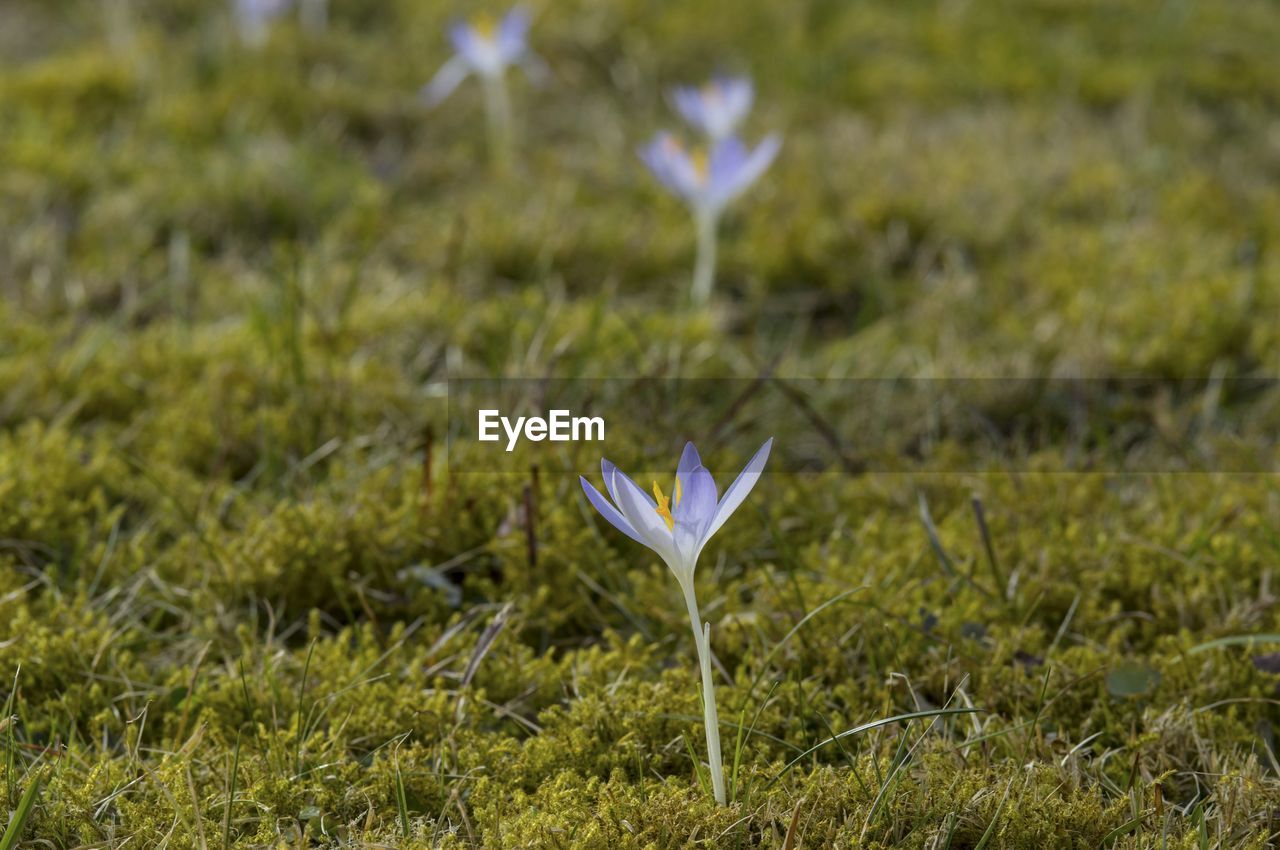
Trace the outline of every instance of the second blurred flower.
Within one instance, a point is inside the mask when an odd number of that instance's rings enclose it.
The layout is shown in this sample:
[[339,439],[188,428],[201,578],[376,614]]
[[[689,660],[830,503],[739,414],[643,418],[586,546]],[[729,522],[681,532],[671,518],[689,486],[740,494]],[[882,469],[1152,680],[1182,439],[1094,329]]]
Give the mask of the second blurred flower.
[[708,301],[714,284],[719,220],[726,206],[758,179],[774,160],[781,146],[781,138],[773,133],[752,149],[733,134],[749,112],[754,100],[754,87],[746,77],[718,77],[701,87],[679,86],[670,91],[671,101],[677,112],[707,139],[706,148],[687,148],[671,133],[661,132],[639,152],[641,158],[661,183],[684,201],[691,211],[695,225],[697,252],[691,294],[696,305]]
[[533,81],[540,81],[545,74],[545,66],[529,48],[527,40],[530,18],[524,9],[516,6],[498,21],[486,16],[479,16],[468,22],[457,22],[450,27],[448,34],[455,52],[422,90],[421,96],[427,107],[435,107],[448,97],[468,76],[475,75],[483,85],[492,152],[496,159],[504,159],[509,155],[511,142],[511,107],[505,79],[506,70],[513,65],[519,65]]
[[754,99],[754,90],[751,81],[744,77],[718,77],[700,87],[678,86],[671,91],[671,102],[685,121],[714,141],[726,139],[734,132],[750,110]]

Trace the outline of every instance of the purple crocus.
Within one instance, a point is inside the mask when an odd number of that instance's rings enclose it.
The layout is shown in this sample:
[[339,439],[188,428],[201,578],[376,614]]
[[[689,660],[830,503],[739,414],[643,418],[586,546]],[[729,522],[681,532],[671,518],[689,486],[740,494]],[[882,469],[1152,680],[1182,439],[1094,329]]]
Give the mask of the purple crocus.
[[530,22],[530,15],[522,7],[514,7],[499,22],[484,16],[468,22],[456,22],[450,28],[448,34],[455,52],[421,91],[421,98],[428,109],[437,106],[453,92],[468,76],[475,75],[482,83],[491,155],[497,164],[504,165],[511,159],[512,145],[511,105],[505,78],[506,68],[518,64],[533,82],[540,82],[546,75],[545,63],[528,47],[527,38]]
[[725,207],[759,178],[773,161],[781,147],[781,138],[775,134],[769,135],[752,150],[737,138],[732,136],[714,143],[709,152],[688,150],[671,133],[660,133],[638,154],[661,183],[686,202],[694,216],[697,235],[697,256],[692,291],[694,303],[705,303],[710,296],[715,274],[717,230],[720,217]]
[[271,23],[285,14],[292,5],[292,0],[233,0],[233,12],[237,28],[242,42],[247,45],[257,47],[265,43]]
[[699,557],[706,544],[745,499],[760,478],[773,442],[770,438],[760,448],[721,496],[713,476],[703,465],[693,442],[686,444],[678,464],[670,498],[655,480],[652,497],[607,459],[601,461],[607,499],[584,476],[579,479],[591,505],[615,528],[658,554],[674,574],[682,590],[695,639],[703,688],[704,722],[714,797],[720,805],[726,802],[719,729],[712,674],[709,635],[710,624],[701,621],[694,589],[694,575]]
[[507,68],[519,64],[535,81],[542,76],[544,69],[541,61],[529,48],[527,41],[530,16],[522,7],[512,9],[497,22],[488,17],[478,17],[469,22],[455,22],[447,33],[456,54],[446,62],[421,92],[423,100],[430,107],[436,106],[450,95],[464,79],[473,74],[484,80],[501,80]]
[[663,132],[639,152],[642,159],[661,183],[686,202],[696,215],[718,216],[728,204],[758,179],[774,160],[781,146],[781,138],[775,134],[767,137],[752,150],[740,140],[732,136],[713,145],[709,152],[687,150],[672,134]]
[[754,99],[754,89],[750,79],[743,77],[717,77],[700,87],[688,86],[676,86],[671,93],[671,99],[676,109],[688,123],[714,141],[724,140],[731,136],[750,110]]

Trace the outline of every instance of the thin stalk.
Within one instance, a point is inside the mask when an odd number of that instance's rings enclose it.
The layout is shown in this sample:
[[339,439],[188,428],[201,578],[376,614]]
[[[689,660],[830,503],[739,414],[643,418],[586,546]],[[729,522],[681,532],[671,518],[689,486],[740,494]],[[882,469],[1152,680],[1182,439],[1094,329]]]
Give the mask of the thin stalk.
[[714,691],[709,640],[709,623],[701,623],[696,598],[691,583],[683,589],[699,660],[703,691],[704,723],[708,752],[708,757],[714,796],[718,804],[725,805],[727,800],[722,760],[718,715]]
[[136,29],[130,4],[130,0],[108,0],[104,7],[106,32],[109,45],[113,51],[123,54],[131,54],[136,41]]
[[299,10],[302,27],[309,33],[320,33],[326,30],[328,22],[328,5],[327,0],[302,0]]
[[503,168],[511,162],[513,145],[511,104],[504,73],[500,73],[482,76],[487,126],[488,126],[490,155],[495,165]]
[[696,211],[694,215],[697,237],[697,250],[692,289],[692,300],[697,305],[703,305],[709,300],[714,284],[717,260],[717,245],[718,217],[713,211]]

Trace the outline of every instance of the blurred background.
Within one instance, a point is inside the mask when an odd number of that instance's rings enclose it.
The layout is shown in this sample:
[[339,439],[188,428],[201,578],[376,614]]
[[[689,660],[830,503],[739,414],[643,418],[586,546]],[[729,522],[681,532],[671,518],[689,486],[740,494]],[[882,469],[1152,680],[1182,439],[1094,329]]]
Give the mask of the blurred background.
[[[686,216],[639,164],[634,152],[657,128],[677,126],[664,94],[669,87],[723,70],[755,76],[759,98],[742,135],[784,134],[784,154],[724,223],[720,287],[731,332],[756,339],[766,360],[784,349],[816,358],[808,369],[875,374],[906,368],[963,373],[1192,373],[1274,366],[1275,334],[1257,317],[1277,315],[1275,178],[1278,164],[1276,14],[1270,2],[814,2],[785,4],[608,2],[533,5],[532,46],[550,63],[552,78],[537,90],[513,73],[520,153],[514,174],[487,173],[479,89],[472,81],[430,113],[415,95],[450,53],[444,27],[471,4],[334,1],[327,31],[302,32],[293,13],[280,18],[259,50],[237,43],[229,3],[131,0],[47,3],[10,0],[0,12],[0,53],[4,62],[0,274],[8,304],[41,316],[119,317],[134,325],[240,316],[292,279],[311,310],[333,316],[438,286],[427,322],[446,327],[480,371],[529,366],[527,346],[509,352],[466,342],[514,300],[533,299],[516,323],[545,320],[548,304],[610,304],[610,312],[679,313],[693,249]],[[627,362],[617,352],[596,368],[605,374]]]

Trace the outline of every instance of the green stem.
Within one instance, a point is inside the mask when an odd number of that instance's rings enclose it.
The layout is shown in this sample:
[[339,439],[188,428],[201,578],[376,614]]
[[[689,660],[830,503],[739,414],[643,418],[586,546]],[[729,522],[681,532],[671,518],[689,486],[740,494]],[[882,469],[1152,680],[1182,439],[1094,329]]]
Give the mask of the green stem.
[[713,288],[716,270],[718,217],[715,213],[707,211],[697,211],[694,216],[697,236],[697,253],[692,288],[692,299],[695,305],[703,305],[708,302]]
[[303,28],[310,33],[317,33],[324,32],[327,27],[328,19],[328,5],[327,0],[302,0],[300,7],[300,17]]
[[713,791],[717,804],[726,805],[726,795],[719,730],[718,715],[713,684],[709,636],[710,624],[701,622],[692,582],[684,588],[685,599],[695,640],[699,661],[703,690],[704,723]]
[[513,146],[511,104],[504,74],[499,74],[482,77],[487,124],[488,125],[490,154],[494,163],[500,167],[506,167],[511,162]]

